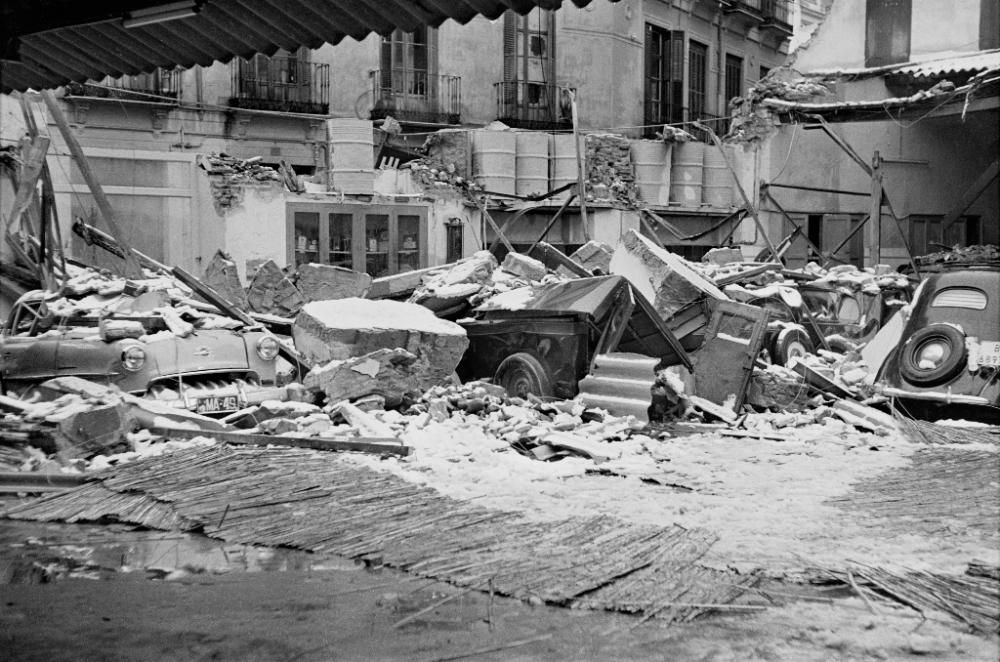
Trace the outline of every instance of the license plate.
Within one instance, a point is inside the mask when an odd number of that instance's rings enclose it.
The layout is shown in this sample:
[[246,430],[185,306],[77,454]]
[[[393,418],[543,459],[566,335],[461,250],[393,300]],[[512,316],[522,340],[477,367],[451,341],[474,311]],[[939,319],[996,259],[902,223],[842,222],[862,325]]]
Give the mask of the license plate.
[[981,366],[1000,366],[1000,341],[980,342],[977,363]]
[[236,411],[239,407],[239,403],[238,396],[234,395],[216,396],[198,399],[196,402],[196,407],[195,411],[198,413],[211,413],[225,411]]

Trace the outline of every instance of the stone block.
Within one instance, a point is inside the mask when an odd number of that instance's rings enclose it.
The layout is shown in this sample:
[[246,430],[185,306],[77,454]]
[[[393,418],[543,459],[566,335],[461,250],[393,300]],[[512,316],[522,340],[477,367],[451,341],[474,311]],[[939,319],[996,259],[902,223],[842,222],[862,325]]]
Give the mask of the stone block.
[[468,346],[465,330],[457,324],[438,318],[428,309],[420,305],[395,301],[350,298],[341,300],[313,302],[306,304],[296,318],[292,333],[297,350],[315,364],[361,356],[382,349],[404,348],[421,360],[420,383],[422,388],[447,380],[451,376]]
[[341,299],[355,297],[365,297],[372,283],[372,277],[367,274],[336,266],[312,263],[303,265],[298,268],[296,286],[301,294],[304,302]]
[[610,264],[611,273],[626,277],[638,291],[642,293],[665,321],[685,306],[704,297],[711,297],[723,301],[730,300],[715,284],[700,274],[682,257],[657,246],[634,230],[630,230],[622,238],[612,257]]
[[602,242],[591,240],[582,246],[569,257],[589,271],[594,272],[595,268],[603,274],[609,273],[610,262],[614,251],[612,247]]
[[287,317],[295,316],[303,304],[303,300],[300,292],[277,264],[272,260],[268,260],[261,265],[253,276],[247,295],[249,305],[253,311]]
[[723,266],[729,264],[742,262],[744,259],[742,252],[739,248],[731,247],[716,247],[708,251],[702,258],[702,262]]
[[504,271],[529,280],[538,281],[542,279],[547,273],[547,269],[542,262],[526,255],[514,252],[507,254],[501,267]]
[[414,353],[398,348],[377,350],[363,356],[333,361],[313,369],[305,377],[304,384],[307,388],[325,393],[329,402],[352,401],[372,395],[384,397],[386,407],[396,407],[407,397],[418,397],[421,392],[421,372],[424,367]]
[[202,280],[204,284],[218,292],[222,297],[239,309],[246,311],[248,307],[246,292],[240,279],[237,266],[228,254],[218,249],[207,266]]

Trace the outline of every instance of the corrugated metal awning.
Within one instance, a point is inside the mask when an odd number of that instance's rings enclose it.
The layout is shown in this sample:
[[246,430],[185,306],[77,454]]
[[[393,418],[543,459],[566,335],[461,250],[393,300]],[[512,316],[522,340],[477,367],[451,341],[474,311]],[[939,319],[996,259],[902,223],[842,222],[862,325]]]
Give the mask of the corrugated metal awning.
[[973,73],[1000,68],[1000,49],[979,51],[936,53],[913,59],[909,62],[874,67],[843,69],[821,69],[800,72],[806,77],[861,79],[894,74],[901,74],[916,78],[925,77],[934,77],[961,72]]
[[[0,91],[53,88],[67,83],[152,71],[156,67],[207,65],[257,53],[272,54],[279,49],[317,48],[325,43],[336,44],[347,36],[360,40],[372,33],[387,34],[397,28],[410,32],[424,23],[436,27],[449,18],[463,24],[480,14],[494,20],[510,8],[522,14],[534,8],[558,9],[564,0],[190,0],[186,2],[103,0],[4,0],[0,12]],[[125,20],[152,9],[174,9],[183,14],[194,5],[199,10],[195,15],[128,28]],[[592,0],[570,0],[577,6],[586,6]]]

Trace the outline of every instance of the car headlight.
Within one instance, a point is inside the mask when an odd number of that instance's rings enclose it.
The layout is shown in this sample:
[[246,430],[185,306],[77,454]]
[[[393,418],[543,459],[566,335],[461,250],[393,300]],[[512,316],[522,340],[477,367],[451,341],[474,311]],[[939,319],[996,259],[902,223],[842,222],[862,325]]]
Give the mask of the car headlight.
[[146,353],[144,349],[137,345],[132,345],[123,350],[121,359],[123,367],[130,372],[135,372],[141,369],[144,365],[146,361]]
[[263,336],[257,341],[256,348],[257,353],[260,358],[266,361],[272,361],[277,357],[280,348],[279,343],[273,336]]

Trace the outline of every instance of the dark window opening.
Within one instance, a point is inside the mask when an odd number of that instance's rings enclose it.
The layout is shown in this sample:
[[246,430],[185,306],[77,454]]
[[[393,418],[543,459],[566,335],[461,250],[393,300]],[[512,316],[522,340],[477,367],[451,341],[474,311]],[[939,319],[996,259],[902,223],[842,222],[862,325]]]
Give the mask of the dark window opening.
[[726,54],[725,59],[725,77],[724,88],[726,109],[727,114],[729,105],[733,98],[742,96],[743,92],[743,58],[730,54]]
[[867,0],[866,11],[866,66],[871,67],[904,62],[908,61],[910,56],[911,0]]
[[707,83],[707,70],[708,46],[692,40],[689,44],[689,82],[688,103],[690,118],[695,119],[702,119],[706,113]]
[[651,24],[646,24],[645,56],[644,115],[645,134],[651,136],[661,129],[657,125],[681,123],[684,119],[683,104],[684,46],[684,33],[679,31],[670,31]]
[[980,50],[986,50],[1000,48],[1000,0],[980,0],[980,22],[979,45]]
[[808,239],[816,248],[815,250],[811,245],[808,250],[808,259],[817,259],[822,256],[816,253],[816,249],[823,251],[822,239],[823,233],[823,214],[811,214],[807,216],[807,222],[806,235]]

